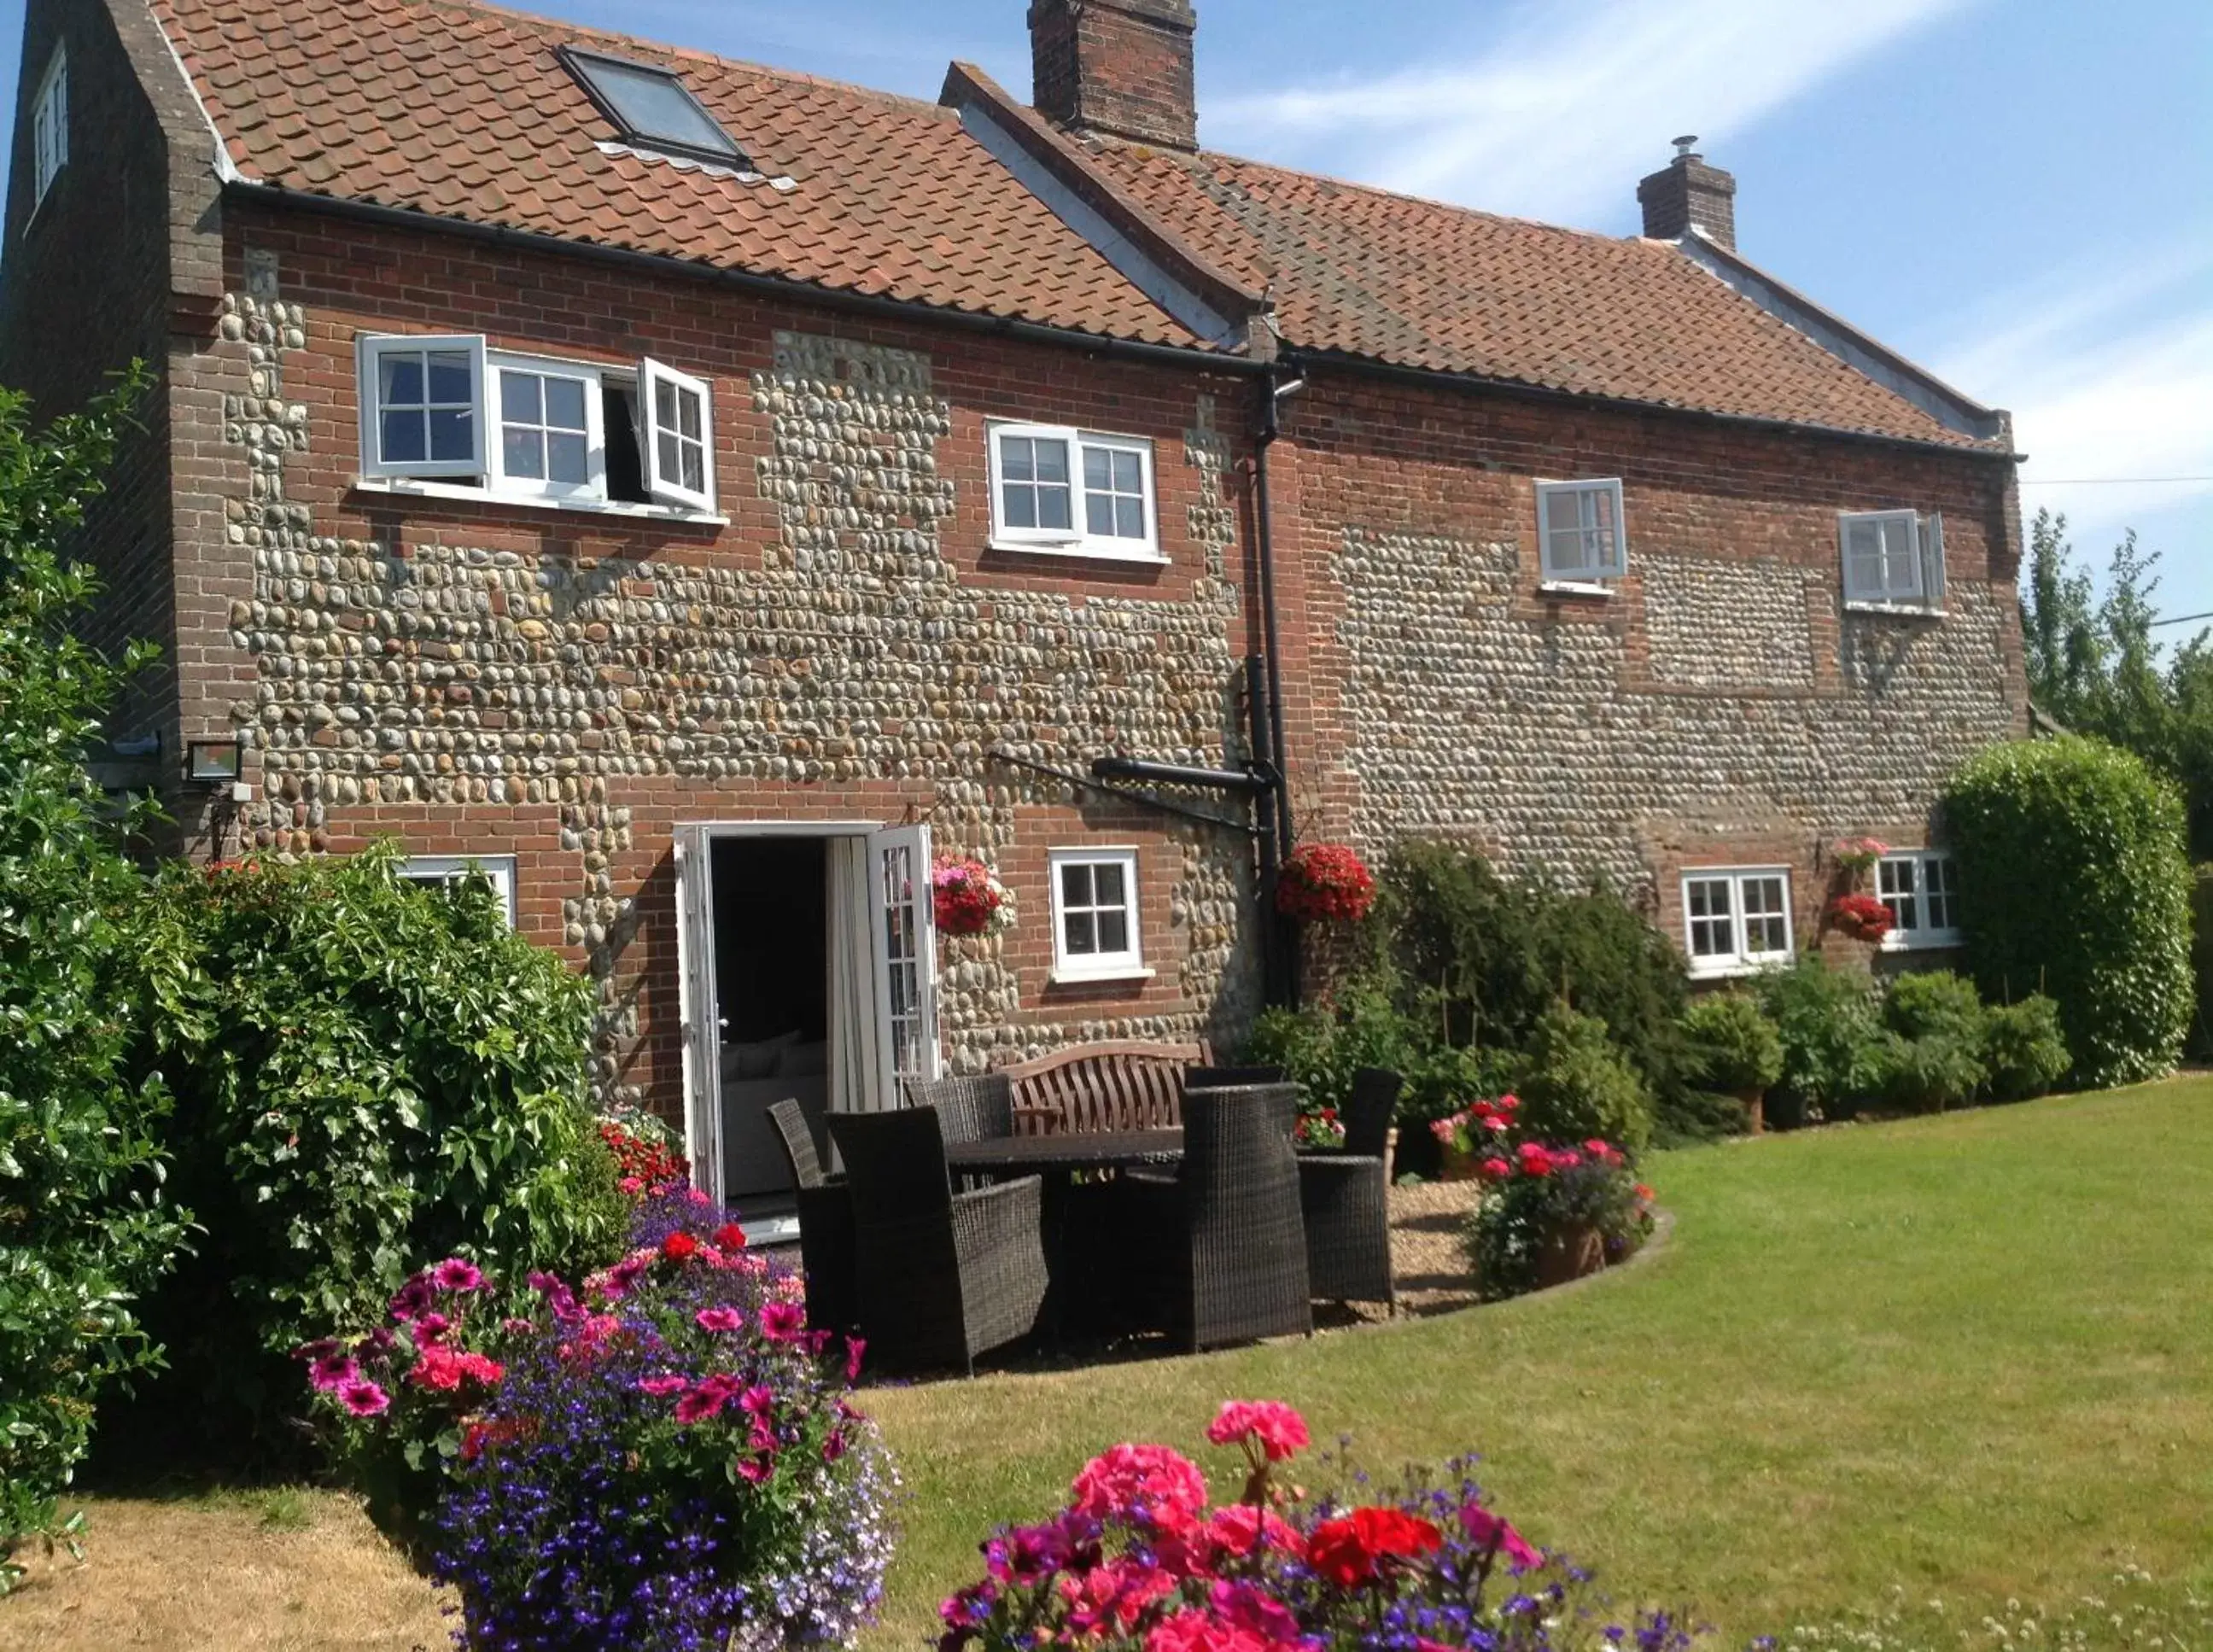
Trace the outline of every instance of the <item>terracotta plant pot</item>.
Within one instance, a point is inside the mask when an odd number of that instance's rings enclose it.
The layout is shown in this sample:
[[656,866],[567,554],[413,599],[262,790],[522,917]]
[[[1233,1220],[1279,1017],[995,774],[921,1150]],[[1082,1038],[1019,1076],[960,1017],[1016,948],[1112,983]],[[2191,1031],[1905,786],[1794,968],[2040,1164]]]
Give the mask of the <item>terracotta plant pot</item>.
[[1439,1180],[1448,1182],[1474,1180],[1478,1175],[1478,1157],[1474,1152],[1460,1150],[1451,1143],[1441,1146]]
[[1537,1285],[1540,1289],[1553,1287],[1599,1271],[1606,1265],[1603,1235],[1595,1226],[1575,1223],[1552,1234],[1539,1252],[1537,1259]]

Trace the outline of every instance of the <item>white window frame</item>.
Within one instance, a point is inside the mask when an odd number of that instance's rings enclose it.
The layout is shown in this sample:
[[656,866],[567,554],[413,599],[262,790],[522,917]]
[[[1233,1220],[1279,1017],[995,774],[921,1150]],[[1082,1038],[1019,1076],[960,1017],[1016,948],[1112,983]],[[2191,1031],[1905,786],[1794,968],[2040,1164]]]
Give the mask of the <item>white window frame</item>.
[[[485,491],[494,495],[606,503],[605,438],[602,409],[606,374],[597,366],[500,351],[488,351],[485,357],[490,412],[487,442],[489,469]],[[509,371],[526,373],[542,378],[578,381],[585,387],[584,409],[587,477],[582,484],[568,484],[545,479],[510,475],[506,467],[506,387],[503,375]]]
[[[1948,850],[1927,849],[1897,852],[1882,857],[1876,868],[1876,897],[1893,913],[1893,925],[1881,942],[1884,950],[1902,951],[1956,947],[1964,943],[1964,934],[1958,922],[1960,897],[1956,860]],[[1936,927],[1928,923],[1931,867],[1942,865],[1940,875],[1948,924]],[[1894,869],[1903,871],[1907,887],[1887,892],[1883,887],[1886,874]],[[1905,922],[1906,902],[1911,902],[1911,925]]]
[[[1536,517],[1541,584],[1547,588],[1606,594],[1626,574],[1628,559],[1622,483],[1617,477],[1552,481],[1539,480],[1535,483]],[[1564,568],[1555,558],[1548,518],[1552,499],[1562,494],[1577,498],[1609,497],[1613,509],[1613,566],[1582,564]],[[1594,532],[1592,527],[1583,527],[1582,533]],[[1578,519],[1584,514],[1578,504]]]
[[[485,339],[477,334],[363,334],[357,338],[361,465],[364,478],[425,479],[486,477],[491,404]],[[467,354],[472,379],[472,452],[466,459],[387,460],[381,456],[381,442],[384,411],[379,393],[381,360],[386,355],[433,352]]]
[[[1161,564],[1169,560],[1160,550],[1160,518],[1153,443],[1149,439],[1079,430],[1074,427],[992,419],[986,430],[992,549],[1072,556],[1106,560]],[[1001,442],[1006,437],[1063,442],[1068,453],[1071,524],[1068,529],[1011,527],[1005,521]],[[1084,454],[1088,448],[1136,455],[1139,461],[1146,532],[1142,539],[1090,533],[1085,495]]]
[[[1143,963],[1140,918],[1141,895],[1138,881],[1138,850],[1133,846],[1101,846],[1050,850],[1047,857],[1054,954],[1053,982],[1089,982],[1147,979],[1154,973]],[[1069,954],[1067,944],[1062,870],[1070,864],[1110,864],[1120,867],[1124,886],[1127,945],[1115,953]],[[1080,910],[1110,910],[1094,906]]]
[[[687,375],[651,357],[643,357],[637,368],[637,436],[646,491],[656,499],[703,514],[712,514],[716,509],[715,441],[712,385],[709,381]],[[661,468],[660,438],[662,433],[657,414],[657,389],[665,383],[680,395],[696,396],[701,410],[701,428],[697,439],[680,430],[674,433],[682,442],[698,441],[702,448],[702,486],[696,490],[686,487],[681,478],[665,475]]]
[[515,886],[516,860],[513,855],[491,856],[418,856],[406,857],[399,864],[398,875],[410,882],[447,884],[457,882],[474,870],[486,876],[502,901],[509,930],[516,928],[517,911]]
[[[1692,975],[1699,979],[1751,973],[1789,961],[1795,948],[1794,899],[1789,868],[1772,865],[1749,867],[1700,867],[1684,870],[1680,884],[1684,944]],[[1727,953],[1699,955],[1692,949],[1692,884],[1718,881],[1728,885],[1730,908],[1726,918],[1730,932],[1730,948]],[[1749,882],[1771,879],[1780,881],[1783,936],[1782,948],[1752,951],[1747,948],[1745,886]],[[1762,918],[1778,915],[1762,912]]]
[[65,43],[58,43],[40,82],[32,110],[33,213],[42,202],[68,161],[68,86]]
[[[1909,509],[1838,513],[1838,533],[1841,585],[1845,607],[1850,611],[1942,614],[1945,587],[1943,534],[1942,513],[1923,514]],[[1890,558],[1886,547],[1881,582],[1872,585],[1857,578],[1850,548],[1850,535],[1855,525],[1902,527],[1908,544],[1912,579],[1910,587],[1892,582]]]

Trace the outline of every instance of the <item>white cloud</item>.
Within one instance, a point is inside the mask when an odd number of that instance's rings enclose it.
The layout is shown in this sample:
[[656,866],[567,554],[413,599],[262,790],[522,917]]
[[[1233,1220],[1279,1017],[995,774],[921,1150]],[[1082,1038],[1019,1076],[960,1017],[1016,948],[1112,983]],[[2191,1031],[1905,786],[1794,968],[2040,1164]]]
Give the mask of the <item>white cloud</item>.
[[1825,76],[1970,0],[1567,0],[1516,8],[1498,35],[1460,60],[1383,76],[1228,100],[1206,109],[1210,143],[1306,162],[1411,192],[1478,202],[1488,210],[1576,223],[1619,206],[1625,182],[1664,160],[1663,138],[1691,131],[1715,147]]
[[[2024,509],[2047,506],[2069,515],[2078,544],[2098,556],[2123,527],[2155,516],[2173,522],[2179,507],[2202,521],[2213,519],[2213,481],[2158,482],[2126,479],[2213,475],[2213,304],[2207,296],[2213,270],[2213,242],[2191,242],[2129,259],[2116,271],[2111,260],[2055,273],[1983,302],[1953,349],[1940,353],[1936,370],[1978,398],[2013,411],[2016,444],[2031,456],[2022,472]],[[2169,571],[2199,582],[2179,564]]]

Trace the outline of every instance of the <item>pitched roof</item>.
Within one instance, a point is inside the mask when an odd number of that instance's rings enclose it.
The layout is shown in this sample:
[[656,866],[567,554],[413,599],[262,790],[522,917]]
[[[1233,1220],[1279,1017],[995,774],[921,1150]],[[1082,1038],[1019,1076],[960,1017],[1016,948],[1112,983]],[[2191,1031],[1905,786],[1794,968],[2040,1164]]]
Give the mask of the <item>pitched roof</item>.
[[1234,278],[1271,295],[1287,344],[1405,367],[1513,381],[1545,389],[1966,447],[1985,446],[1850,365],[1662,241],[1606,236],[1497,216],[1210,153],[1180,154],[1109,139],[1089,140],[1079,152],[1130,200]]
[[[1127,339],[1186,345],[1198,342],[967,137],[952,109],[454,0],[150,0],[237,169],[247,178],[294,190],[666,256],[871,295]],[[605,148],[618,136],[554,53],[564,43],[674,68],[758,169],[742,177]]]

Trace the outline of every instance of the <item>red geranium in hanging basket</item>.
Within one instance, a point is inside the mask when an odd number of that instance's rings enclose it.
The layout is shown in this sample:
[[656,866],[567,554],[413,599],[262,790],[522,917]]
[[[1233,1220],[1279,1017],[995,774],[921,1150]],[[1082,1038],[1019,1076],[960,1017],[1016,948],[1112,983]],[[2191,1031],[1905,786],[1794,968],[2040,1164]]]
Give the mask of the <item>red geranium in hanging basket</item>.
[[1369,912],[1375,897],[1375,879],[1354,850],[1344,844],[1306,844],[1294,850],[1279,870],[1276,905],[1282,912],[1304,921],[1357,922]]
[[1893,927],[1893,919],[1887,907],[1879,899],[1862,893],[1838,897],[1829,906],[1828,917],[1832,925],[1854,938],[1869,942],[1880,942]]
[[942,854],[936,858],[932,878],[934,914],[936,930],[949,936],[975,936],[1003,925],[1010,916],[1006,892],[991,871],[976,858]]

